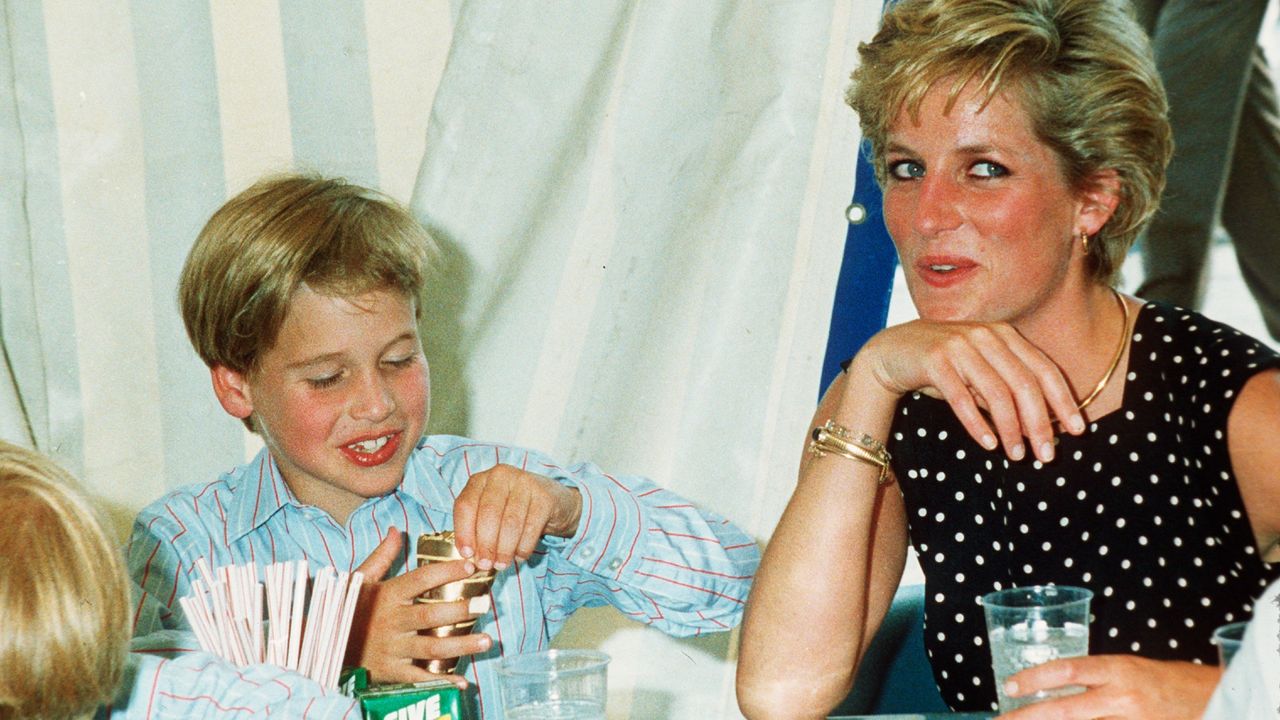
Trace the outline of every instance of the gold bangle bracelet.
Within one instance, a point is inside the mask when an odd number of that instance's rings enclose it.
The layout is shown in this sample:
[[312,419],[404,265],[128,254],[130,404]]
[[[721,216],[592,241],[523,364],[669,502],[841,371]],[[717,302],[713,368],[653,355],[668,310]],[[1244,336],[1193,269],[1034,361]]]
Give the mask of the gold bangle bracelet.
[[824,425],[814,429],[808,451],[816,457],[821,457],[826,454],[836,455],[875,466],[879,469],[878,485],[887,485],[891,478],[889,471],[891,457],[882,443],[864,434],[854,440],[853,435],[849,430],[829,420]]

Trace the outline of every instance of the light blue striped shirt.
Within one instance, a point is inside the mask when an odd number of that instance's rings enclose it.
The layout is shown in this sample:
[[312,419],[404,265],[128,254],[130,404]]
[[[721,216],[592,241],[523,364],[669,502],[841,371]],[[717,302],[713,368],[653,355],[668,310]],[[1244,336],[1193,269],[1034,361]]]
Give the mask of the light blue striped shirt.
[[198,650],[198,645],[191,632],[161,631],[134,640],[129,654],[123,683],[114,701],[97,712],[95,720],[146,720],[208,718],[225,719],[274,716],[280,718],[359,720],[363,716],[356,701],[335,691],[324,692],[314,680],[282,668],[263,664],[238,669],[220,658]]
[[544,537],[531,559],[499,573],[492,588],[493,611],[479,620],[476,628],[495,639],[491,650],[462,660],[458,670],[471,684],[472,718],[502,719],[496,669],[502,655],[544,650],[569,616],[579,607],[611,604],[626,615],[678,637],[728,629],[738,624],[760,553],[755,541],[722,517],[706,511],[641,477],[608,475],[588,463],[563,466],[534,451],[449,436],[429,436],[420,440],[406,467],[404,480],[394,493],[365,501],[342,526],[321,509],[301,504],[288,489],[267,450],[215,482],[178,489],[147,507],[137,518],[127,552],[130,573],[144,591],[136,609],[135,636],[161,629],[187,627],[177,598],[189,594],[197,558],[203,557],[214,567],[252,562],[261,567],[277,561],[307,559],[312,573],[327,565],[346,572],[360,565],[393,525],[405,531],[410,541],[393,574],[411,567],[409,553],[417,534],[451,529],[453,501],[471,475],[502,463],[543,475],[582,491],[583,507],[578,532],[571,538]]

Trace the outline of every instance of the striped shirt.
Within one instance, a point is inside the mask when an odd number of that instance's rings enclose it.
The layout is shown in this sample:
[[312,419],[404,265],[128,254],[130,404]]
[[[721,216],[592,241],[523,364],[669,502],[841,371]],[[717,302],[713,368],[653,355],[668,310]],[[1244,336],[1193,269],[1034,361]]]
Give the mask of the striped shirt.
[[125,679],[115,701],[97,711],[96,720],[138,720],[265,717],[348,720],[360,720],[362,714],[356,701],[335,691],[325,692],[311,679],[276,666],[262,665],[238,668],[215,656],[200,651],[193,635],[188,632],[162,631],[134,640],[126,665]]
[[[544,537],[532,557],[499,573],[491,591],[493,611],[479,620],[476,628],[495,640],[490,650],[461,661],[458,670],[471,684],[472,718],[501,719],[496,670],[503,655],[543,650],[577,607],[610,604],[629,617],[680,637],[728,629],[738,624],[760,553],[754,540],[729,522],[640,477],[610,475],[587,463],[563,466],[536,452],[449,436],[424,437],[408,460],[402,485],[386,496],[368,499],[341,525],[321,509],[301,504],[288,489],[267,450],[214,482],[175,490],[148,507],[137,517],[127,551],[130,572],[142,589],[135,614],[135,637],[163,628],[186,628],[178,598],[189,594],[197,557],[217,566],[252,562],[261,567],[277,561],[306,559],[313,574],[326,565],[347,572],[361,564],[392,526],[403,529],[411,540],[419,534],[452,529],[452,503],[471,475],[503,463],[545,476],[580,490],[584,502],[577,534],[569,538]],[[392,573],[410,569],[410,541]]]

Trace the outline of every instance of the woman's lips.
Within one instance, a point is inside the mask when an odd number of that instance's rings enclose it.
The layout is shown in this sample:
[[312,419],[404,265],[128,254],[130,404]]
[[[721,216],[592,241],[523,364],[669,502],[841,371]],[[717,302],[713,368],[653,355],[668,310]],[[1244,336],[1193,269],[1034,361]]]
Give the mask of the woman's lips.
[[340,447],[340,451],[352,462],[362,467],[372,467],[383,464],[392,458],[398,449],[401,441],[402,431],[393,431],[364,437]]
[[936,288],[946,288],[962,282],[969,278],[978,267],[976,263],[965,258],[951,257],[931,257],[922,259],[914,265],[917,275],[929,285]]

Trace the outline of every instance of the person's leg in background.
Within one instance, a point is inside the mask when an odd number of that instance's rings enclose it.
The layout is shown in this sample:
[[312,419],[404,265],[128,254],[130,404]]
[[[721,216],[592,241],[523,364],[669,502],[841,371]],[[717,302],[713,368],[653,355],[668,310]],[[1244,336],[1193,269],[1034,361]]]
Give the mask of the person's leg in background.
[[1256,48],[1254,55],[1222,212],[1222,223],[1231,236],[1242,275],[1258,305],[1267,328],[1273,338],[1280,341],[1280,115],[1271,71],[1262,48]]
[[1145,298],[1169,301],[1190,308],[1199,308],[1203,297],[1205,270],[1210,240],[1221,210],[1251,62],[1267,0],[1133,0],[1137,16],[1151,32],[1157,66],[1168,92],[1175,147],[1161,208],[1143,237],[1144,281],[1135,293]]

